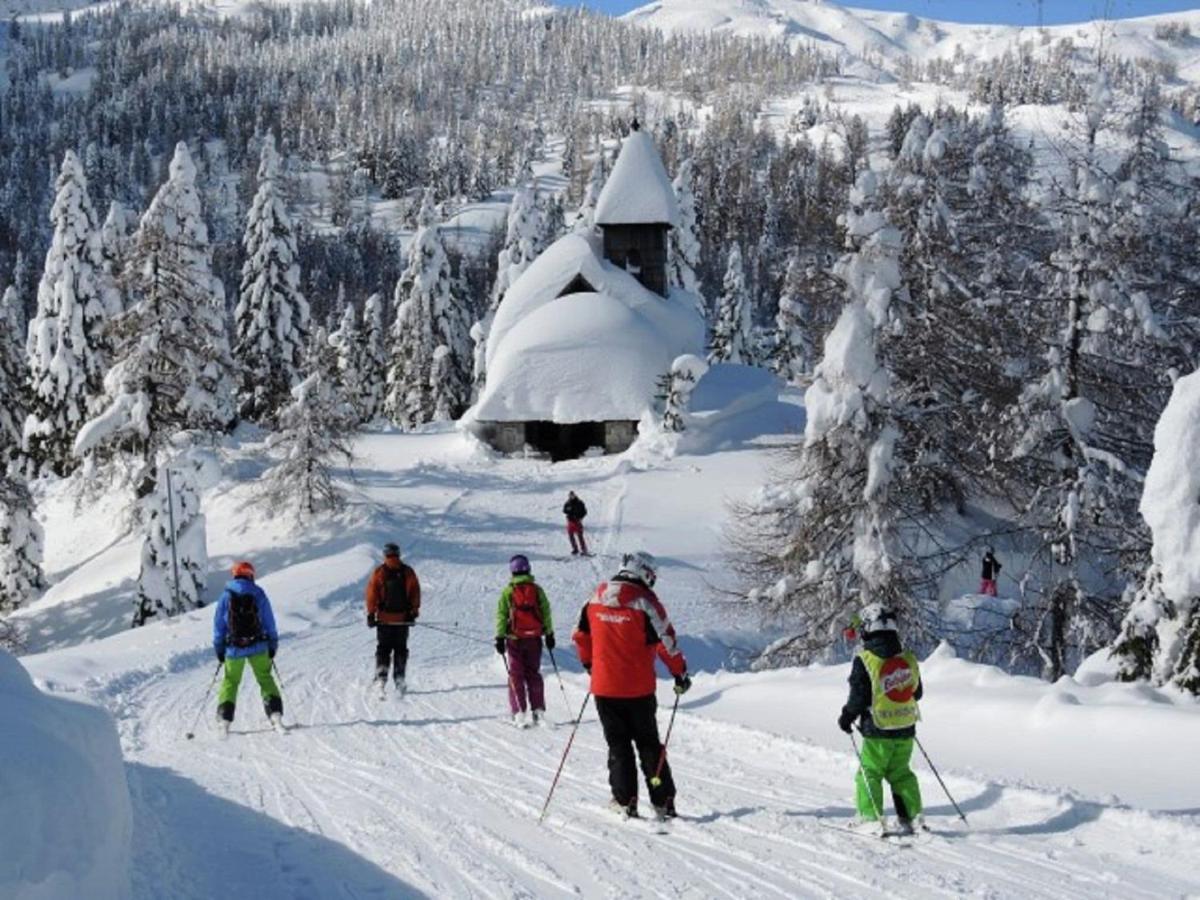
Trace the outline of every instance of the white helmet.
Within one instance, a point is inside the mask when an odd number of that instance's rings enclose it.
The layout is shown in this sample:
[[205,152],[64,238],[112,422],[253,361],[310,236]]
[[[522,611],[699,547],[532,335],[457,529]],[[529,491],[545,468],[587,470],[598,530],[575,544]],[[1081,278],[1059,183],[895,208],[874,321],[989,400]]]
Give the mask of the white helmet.
[[653,587],[656,581],[657,562],[652,555],[644,551],[637,551],[625,554],[619,574],[629,575],[641,581],[649,587]]
[[865,633],[889,631],[896,632],[897,615],[891,608],[879,603],[872,603],[862,609],[858,616],[861,621],[861,631]]

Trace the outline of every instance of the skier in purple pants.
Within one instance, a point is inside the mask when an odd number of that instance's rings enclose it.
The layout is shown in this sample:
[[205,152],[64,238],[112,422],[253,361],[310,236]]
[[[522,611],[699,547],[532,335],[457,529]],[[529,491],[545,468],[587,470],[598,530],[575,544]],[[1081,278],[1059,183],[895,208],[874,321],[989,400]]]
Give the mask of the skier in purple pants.
[[[547,649],[552,650],[555,646],[550,605],[545,593],[533,578],[528,557],[518,553],[509,560],[511,577],[500,596],[497,610],[495,648],[498,654],[507,655],[509,675],[509,699],[514,725],[521,727],[541,724],[545,714],[544,683],[540,671],[543,640]],[[531,713],[531,720],[526,718],[527,710]]]

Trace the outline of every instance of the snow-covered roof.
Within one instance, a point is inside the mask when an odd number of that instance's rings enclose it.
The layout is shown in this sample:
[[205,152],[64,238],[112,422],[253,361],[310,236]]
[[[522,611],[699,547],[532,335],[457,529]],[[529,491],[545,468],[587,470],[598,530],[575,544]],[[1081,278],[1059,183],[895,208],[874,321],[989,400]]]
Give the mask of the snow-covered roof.
[[[704,328],[691,295],[674,289],[666,299],[648,290],[629,273],[603,260],[597,238],[571,233],[558,240],[532,263],[504,295],[487,340],[487,382],[472,415],[478,421],[553,421],[562,423],[639,419],[655,395],[657,382],[679,354],[703,352]],[[595,291],[558,295],[580,275]]]
[[622,149],[598,199],[595,212],[596,225],[647,224],[668,224],[676,227],[679,223],[679,210],[672,184],[651,137],[645,131],[635,130],[623,141]]

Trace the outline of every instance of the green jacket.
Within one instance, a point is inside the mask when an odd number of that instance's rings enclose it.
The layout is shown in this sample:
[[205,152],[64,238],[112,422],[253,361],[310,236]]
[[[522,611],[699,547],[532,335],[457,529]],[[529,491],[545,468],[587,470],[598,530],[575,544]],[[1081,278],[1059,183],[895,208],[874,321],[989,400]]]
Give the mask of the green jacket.
[[[501,593],[497,609],[496,620],[496,637],[510,637],[511,629],[511,618],[513,610],[513,589],[515,585],[535,582],[532,575],[514,575]],[[551,609],[547,596],[541,586],[537,585],[537,593],[541,624],[545,635],[553,632],[553,627]]]

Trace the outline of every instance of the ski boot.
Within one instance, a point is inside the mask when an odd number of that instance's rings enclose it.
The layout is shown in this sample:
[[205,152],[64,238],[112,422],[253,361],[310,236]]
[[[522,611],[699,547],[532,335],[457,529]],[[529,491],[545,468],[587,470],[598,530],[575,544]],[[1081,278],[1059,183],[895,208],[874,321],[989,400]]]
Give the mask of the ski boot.
[[397,675],[394,680],[395,689],[399,697],[403,698],[406,694],[407,689],[405,676],[401,675]]
[[640,818],[637,807],[636,797],[628,803],[623,803],[614,796],[610,801],[609,808],[619,814],[625,819],[636,819]]
[[525,729],[529,727],[529,723],[525,711],[520,711],[512,714],[512,722],[514,726],[519,729]]

